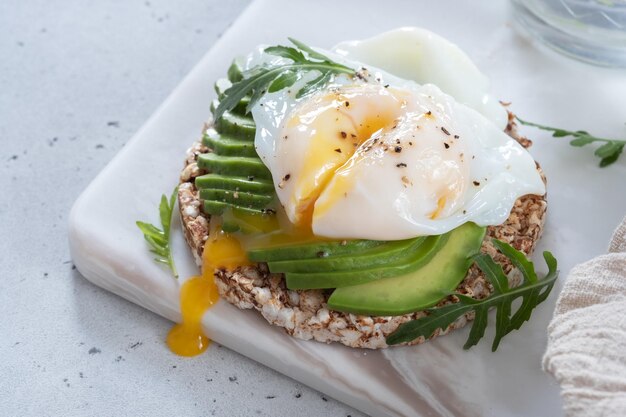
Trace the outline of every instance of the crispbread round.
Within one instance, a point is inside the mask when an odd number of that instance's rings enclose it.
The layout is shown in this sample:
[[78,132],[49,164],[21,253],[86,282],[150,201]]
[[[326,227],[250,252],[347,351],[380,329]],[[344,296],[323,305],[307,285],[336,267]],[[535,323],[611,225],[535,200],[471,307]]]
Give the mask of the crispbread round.
[[[297,338],[329,343],[338,342],[351,347],[376,349],[388,347],[384,339],[402,323],[424,316],[423,311],[397,316],[365,316],[329,310],[326,304],[331,290],[287,290],[283,274],[270,274],[266,264],[258,264],[254,266],[240,267],[234,271],[218,270],[215,274],[215,280],[222,298],[241,309],[256,309],[270,323],[284,328],[287,333]],[[521,277],[509,260],[495,249],[490,238],[496,238],[506,242],[530,256],[543,230],[547,205],[546,196],[526,195],[517,200],[508,219],[501,226],[489,226],[481,250],[491,255],[501,265],[508,276],[510,286],[518,285]],[[194,185],[194,178],[205,173],[197,167],[196,162],[199,154],[211,151],[198,141],[188,151],[184,169],[181,174],[178,196],[179,208],[186,240],[192,250],[197,264],[201,265],[203,246],[209,235],[209,216],[202,212],[198,192]],[[487,297],[493,289],[480,270],[474,264],[457,288],[457,292],[479,299]],[[518,134],[514,116],[509,111],[509,122],[505,132],[527,149],[532,142]],[[467,313],[443,331],[436,332],[433,337],[439,336],[463,326],[473,318],[473,313]],[[448,297],[437,305],[443,305],[454,301],[454,297]],[[408,344],[424,343],[425,339],[421,337]],[[546,181],[538,163],[536,167]]]

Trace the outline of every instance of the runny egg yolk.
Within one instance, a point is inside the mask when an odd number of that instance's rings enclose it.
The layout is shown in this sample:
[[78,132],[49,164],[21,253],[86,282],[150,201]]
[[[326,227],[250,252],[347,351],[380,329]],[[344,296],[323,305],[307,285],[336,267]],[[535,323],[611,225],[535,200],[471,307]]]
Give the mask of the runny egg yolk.
[[[326,236],[342,237],[354,237],[351,230],[345,234],[343,225],[355,223],[354,218],[364,218],[363,207],[386,207],[379,212],[369,211],[369,217],[375,214],[386,213],[406,219],[419,219],[430,221],[446,218],[462,203],[469,175],[469,165],[463,162],[466,142],[453,143],[460,136],[451,134],[442,124],[450,125],[445,112],[431,102],[432,96],[391,88],[383,90],[397,103],[390,123],[377,130],[359,146],[344,164],[336,168],[317,196],[312,211],[311,223],[313,232]],[[377,96],[370,96],[367,88],[360,95],[365,101],[376,106],[379,101]],[[354,116],[360,117],[359,123],[366,123],[375,113],[363,112]]]
[[401,91],[395,90],[378,85],[358,85],[324,93],[303,103],[286,122],[283,135],[286,140],[297,141],[307,144],[303,165],[292,183],[279,184],[280,188],[292,187],[289,204],[286,205],[287,214],[293,223],[305,228],[310,228],[315,202],[337,170],[347,162],[364,142],[383,133],[386,129],[392,129],[397,120],[403,115],[406,102]]
[[249,264],[244,251],[239,241],[233,236],[216,229],[205,243],[203,254],[203,260],[202,275],[193,277],[187,280],[183,285],[180,292],[180,305],[182,321],[171,329],[167,336],[166,342],[171,351],[182,356],[195,356],[205,351],[210,343],[209,338],[204,333],[202,327],[202,318],[205,312],[219,301],[219,294],[214,279],[215,270],[221,268],[230,269]]
[[309,242],[315,240],[324,240],[314,236],[307,230],[289,226],[284,212],[279,211],[278,216],[261,216],[230,212],[225,214],[242,222],[249,227],[262,233],[249,236],[241,235],[237,236],[223,232],[220,227],[212,222],[210,236],[204,245],[202,260],[202,274],[189,279],[182,285],[180,293],[180,306],[182,319],[181,323],[174,325],[167,336],[166,342],[171,351],[181,356],[195,356],[205,351],[210,343],[210,339],[205,334],[202,328],[202,318],[205,312],[219,301],[219,293],[214,279],[216,270],[220,269],[233,270],[239,267],[251,264],[246,255],[246,248],[275,246],[289,244]]

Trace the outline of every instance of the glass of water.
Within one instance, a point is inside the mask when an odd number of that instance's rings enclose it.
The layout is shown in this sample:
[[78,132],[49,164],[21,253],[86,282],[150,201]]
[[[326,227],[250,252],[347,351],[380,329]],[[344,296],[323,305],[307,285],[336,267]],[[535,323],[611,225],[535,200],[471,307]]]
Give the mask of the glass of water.
[[521,26],[540,39],[549,46],[561,52],[587,62],[599,65],[626,68],[626,0],[511,0],[513,5],[515,17]]

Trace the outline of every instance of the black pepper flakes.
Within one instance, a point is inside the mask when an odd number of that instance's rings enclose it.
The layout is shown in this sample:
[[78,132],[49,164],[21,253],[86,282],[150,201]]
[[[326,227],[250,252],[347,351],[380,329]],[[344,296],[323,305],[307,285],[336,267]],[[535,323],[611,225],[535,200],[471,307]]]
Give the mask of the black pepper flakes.
[[340,148],[337,148],[333,150],[338,153],[342,153],[342,152]]
[[388,88],[390,85],[389,84],[385,84],[384,87],[384,88]]
[[457,134],[455,135],[454,136],[455,139],[459,139],[459,135]]
[[290,174],[286,174],[283,178],[284,181],[288,181],[290,178]]
[[348,101],[346,101],[345,104],[346,107],[349,107],[350,106],[350,102]]
[[432,116],[432,112],[430,110],[426,113],[424,114],[427,116]]
[[347,133],[345,131],[341,131],[340,134],[341,138],[344,139],[347,137]]
[[444,145],[445,149],[449,149],[450,147],[450,145],[449,144],[444,142]]
[[247,177],[248,181],[252,181],[256,178],[253,176],[249,176]]
[[361,67],[361,69],[355,73],[355,76],[359,79],[365,81],[367,80],[365,76],[369,74],[364,74],[364,72],[367,72],[367,69],[363,67]]
[[406,167],[407,167],[407,164],[405,163],[399,163],[395,166],[399,168]]
[[450,133],[446,128],[442,126],[441,129],[443,133],[449,136],[450,134]]
[[480,182],[479,182],[475,180],[473,182],[474,187],[475,186],[480,186]]
[[402,147],[400,146],[396,146],[395,145],[394,150],[396,153],[400,153],[402,151]]

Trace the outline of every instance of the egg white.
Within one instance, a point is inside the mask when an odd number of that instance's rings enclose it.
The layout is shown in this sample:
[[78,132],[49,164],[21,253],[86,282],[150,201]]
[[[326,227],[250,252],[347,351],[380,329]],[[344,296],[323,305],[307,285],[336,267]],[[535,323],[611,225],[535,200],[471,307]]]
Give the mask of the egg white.
[[401,27],[363,40],[342,42],[332,48],[333,52],[351,60],[363,62],[401,78],[421,84],[431,83],[436,85],[443,91],[452,96],[458,101],[474,109],[486,117],[503,131],[507,124],[507,113],[497,100],[489,94],[489,80],[459,47],[442,37],[423,28],[411,27]]

